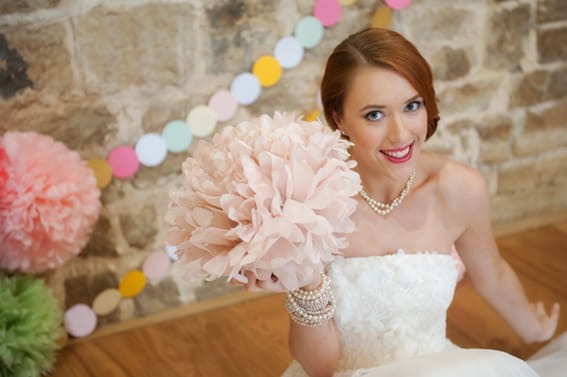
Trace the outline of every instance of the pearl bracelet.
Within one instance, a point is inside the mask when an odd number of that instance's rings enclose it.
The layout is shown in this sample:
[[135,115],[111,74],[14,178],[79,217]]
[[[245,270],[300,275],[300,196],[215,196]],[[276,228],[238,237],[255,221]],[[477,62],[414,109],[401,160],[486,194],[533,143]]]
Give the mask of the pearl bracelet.
[[330,286],[330,279],[322,272],[322,282],[319,288],[309,291],[300,288],[296,290],[288,292],[286,296],[286,307],[292,320],[302,326],[316,326],[320,325],[329,319],[333,317],[336,305]]

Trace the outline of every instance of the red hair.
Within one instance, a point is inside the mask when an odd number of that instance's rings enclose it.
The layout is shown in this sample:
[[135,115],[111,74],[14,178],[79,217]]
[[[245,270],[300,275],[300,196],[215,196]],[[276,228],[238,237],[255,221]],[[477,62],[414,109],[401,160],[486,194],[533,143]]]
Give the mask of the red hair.
[[369,28],[352,35],[339,44],[328,58],[321,86],[321,95],[326,121],[332,129],[338,129],[334,116],[342,117],[344,100],[352,77],[358,68],[365,66],[373,66],[391,69],[405,78],[417,91],[423,99],[427,114],[427,139],[436,131],[438,122],[440,118],[435,98],[432,74],[429,65],[419,52],[414,45],[397,32],[388,29],[376,28]]

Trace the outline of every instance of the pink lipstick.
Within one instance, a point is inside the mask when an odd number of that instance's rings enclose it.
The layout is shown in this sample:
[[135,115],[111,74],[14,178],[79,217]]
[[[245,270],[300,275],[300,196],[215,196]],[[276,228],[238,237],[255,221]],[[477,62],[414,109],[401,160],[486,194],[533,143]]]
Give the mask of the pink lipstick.
[[411,159],[413,152],[413,147],[415,142],[412,143],[404,147],[395,149],[381,150],[380,151],[388,161],[395,163],[403,163],[408,161]]

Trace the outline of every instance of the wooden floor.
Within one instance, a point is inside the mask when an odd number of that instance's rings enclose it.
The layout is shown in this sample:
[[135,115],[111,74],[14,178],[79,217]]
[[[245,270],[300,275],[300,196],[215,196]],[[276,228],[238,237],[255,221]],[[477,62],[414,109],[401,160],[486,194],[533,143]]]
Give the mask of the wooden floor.
[[[270,295],[198,314],[169,320],[66,346],[60,353],[52,377],[72,377],[93,376],[116,377],[159,377],[224,376],[261,377],[280,376],[291,360],[287,347],[287,332],[288,320],[282,295]],[[497,240],[503,255],[517,272],[530,298],[543,300],[548,306],[556,300],[563,306],[557,333],[567,331],[567,221],[557,224],[502,237]],[[511,330],[482,300],[472,289],[466,278],[458,285],[453,303],[448,314],[448,336],[457,344],[466,348],[475,347],[491,348],[505,351],[526,359],[544,344],[524,345]]]

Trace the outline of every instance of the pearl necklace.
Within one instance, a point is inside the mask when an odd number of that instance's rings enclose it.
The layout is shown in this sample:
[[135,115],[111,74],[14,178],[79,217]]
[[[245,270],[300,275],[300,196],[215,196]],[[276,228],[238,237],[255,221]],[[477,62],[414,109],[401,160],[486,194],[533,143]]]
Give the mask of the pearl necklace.
[[369,197],[362,186],[359,192],[360,196],[364,199],[375,212],[381,215],[386,215],[390,213],[394,208],[401,204],[409,192],[414,180],[415,176],[415,171],[412,171],[402,191],[399,196],[394,199],[390,204],[386,204],[375,200]]

